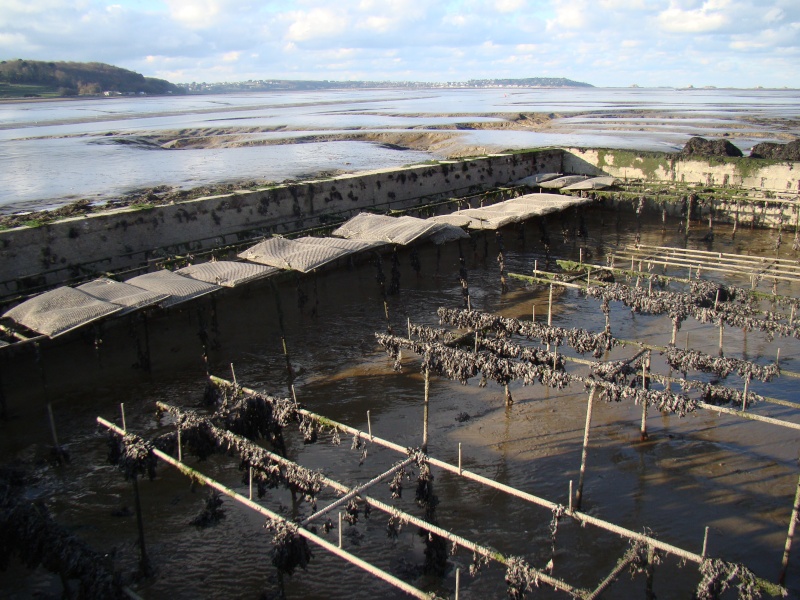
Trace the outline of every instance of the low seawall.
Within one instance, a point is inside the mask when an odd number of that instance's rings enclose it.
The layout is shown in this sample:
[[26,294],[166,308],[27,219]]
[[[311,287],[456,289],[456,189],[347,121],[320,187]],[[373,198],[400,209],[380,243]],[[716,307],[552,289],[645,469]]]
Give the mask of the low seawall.
[[491,190],[533,173],[561,170],[561,151],[544,151],[497,155],[458,161],[449,161],[244,191],[162,206],[133,206],[60,221],[36,227],[22,227],[0,232],[0,295],[7,298],[57,284],[91,278],[106,273],[145,268],[157,261],[170,256],[190,254],[278,234],[286,234],[349,218],[362,211],[385,211],[405,209],[451,197],[463,197]]
[[235,248],[271,235],[288,234],[343,221],[362,211],[386,212],[424,206],[450,198],[464,198],[498,189],[532,174],[552,172],[615,176],[624,183],[616,190],[589,192],[606,200],[608,205],[624,208],[642,202],[646,210],[657,210],[673,217],[700,219],[711,215],[715,220],[770,227],[800,227],[797,202],[800,191],[800,163],[744,158],[687,158],[675,154],[595,149],[551,149],[426,164],[237,192],[161,206],[142,205],[107,211],[33,227],[21,227],[0,232],[0,297],[9,300],[61,284],[87,280],[109,273],[129,273],[153,268],[166,259],[183,256],[191,260],[194,254]]

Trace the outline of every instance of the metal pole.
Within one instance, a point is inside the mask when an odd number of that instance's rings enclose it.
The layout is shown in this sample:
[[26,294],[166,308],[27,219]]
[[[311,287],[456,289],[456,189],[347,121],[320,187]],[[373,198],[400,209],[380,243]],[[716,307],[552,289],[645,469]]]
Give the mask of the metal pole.
[[581,457],[581,462],[578,485],[574,505],[576,510],[580,510],[582,501],[583,489],[586,467],[587,455],[588,451],[589,435],[591,423],[594,395],[595,397],[596,387],[593,387],[589,395],[587,406],[587,410],[583,443]]

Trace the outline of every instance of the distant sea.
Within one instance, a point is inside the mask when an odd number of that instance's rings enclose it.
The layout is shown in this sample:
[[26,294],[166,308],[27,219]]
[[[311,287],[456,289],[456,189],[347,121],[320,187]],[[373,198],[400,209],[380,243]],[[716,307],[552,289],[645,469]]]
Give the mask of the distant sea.
[[[99,98],[0,104],[0,214],[57,206],[83,198],[100,204],[133,190],[162,185],[185,188],[224,182],[251,180],[281,181],[340,171],[355,172],[417,163],[444,157],[433,151],[403,150],[391,145],[357,141],[337,141],[337,136],[355,132],[452,131],[463,144],[488,152],[555,146],[573,146],[678,151],[691,136],[718,137],[734,131],[729,139],[746,152],[759,141],[783,141],[800,136],[800,90],[660,89],[630,88],[510,89],[352,90],[129,98]],[[138,143],[118,143],[153,134],[189,135],[198,131],[209,133],[236,133],[242,143],[236,146],[169,150]],[[545,132],[504,129],[462,130],[456,123],[503,120],[497,114],[538,113],[560,115]],[[292,143],[292,137],[324,135],[328,141]],[[277,145],[257,145],[262,140],[283,140]]]

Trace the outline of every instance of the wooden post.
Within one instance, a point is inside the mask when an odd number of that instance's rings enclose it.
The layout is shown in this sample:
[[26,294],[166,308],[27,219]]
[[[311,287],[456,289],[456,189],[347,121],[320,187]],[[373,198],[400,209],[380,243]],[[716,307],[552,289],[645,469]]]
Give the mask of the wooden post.
[[580,510],[582,502],[584,480],[585,476],[588,447],[593,405],[596,387],[593,387],[589,395],[587,406],[587,410],[584,435],[581,458],[581,462],[578,485],[574,505],[576,510]]
[[252,501],[253,495],[253,475],[254,473],[252,465],[249,469],[249,495],[248,499]]
[[427,453],[428,441],[429,431],[428,433],[429,410],[429,396],[430,382],[429,369],[426,367],[424,371],[424,404],[423,427],[423,435],[422,446],[421,448],[423,453]]
[[462,444],[460,441],[458,444],[458,474],[461,475],[463,474],[462,465]]
[[743,395],[742,406],[743,413],[746,409],[747,398],[750,378],[746,377],[745,379]]
[[552,314],[553,292],[553,284],[550,284],[549,292],[548,309],[548,319],[547,323],[548,327],[552,325]]
[[371,442],[372,441],[374,440],[372,433],[370,412],[368,409],[367,412],[367,416],[368,434]]
[[723,356],[723,340],[724,324],[722,320],[720,320],[719,331],[719,356]]
[[673,325],[672,336],[670,344],[673,346],[675,346],[678,328],[678,323],[674,321]]
[[133,479],[133,484],[135,507],[137,522],[139,539],[138,542],[140,550],[140,570],[141,574],[146,575],[150,573],[150,567],[146,551],[144,533],[143,520],[138,482],[138,475],[135,475]]
[[460,568],[456,568],[455,579],[455,600],[459,599],[460,577]]
[[705,528],[701,555],[704,559],[705,558],[707,554],[707,549],[709,533],[709,528],[707,525]]
[[[647,413],[648,407],[647,400],[643,398],[642,405],[642,414],[640,432],[640,440],[644,441],[648,440],[647,427]],[[642,385],[643,389],[647,390],[647,378],[650,361],[650,351],[648,351],[648,355],[642,364]]]
[[569,479],[569,494],[568,509],[571,514],[573,511],[573,480]]
[[647,563],[645,568],[646,580],[645,600],[655,600],[656,596],[653,590],[653,586],[655,562],[655,550],[652,545],[648,545],[647,554]]
[[178,425],[177,430],[177,439],[178,459],[181,463],[182,461],[182,451],[181,434],[181,430],[180,425]]
[[52,405],[49,401],[47,404],[47,408],[49,420],[54,446],[57,453],[60,446],[58,441],[56,427],[53,413],[52,409]]
[[343,542],[342,527],[343,521],[342,517],[342,513],[340,510],[338,513],[338,546],[341,550],[343,544],[341,543]]
[[790,553],[798,517],[798,513],[800,510],[800,480],[799,478],[797,487],[786,540],[784,550],[779,578],[779,584],[784,585],[788,563]]
[[120,403],[121,414],[122,422],[122,427],[123,431],[127,432],[125,413],[124,407],[124,403]]

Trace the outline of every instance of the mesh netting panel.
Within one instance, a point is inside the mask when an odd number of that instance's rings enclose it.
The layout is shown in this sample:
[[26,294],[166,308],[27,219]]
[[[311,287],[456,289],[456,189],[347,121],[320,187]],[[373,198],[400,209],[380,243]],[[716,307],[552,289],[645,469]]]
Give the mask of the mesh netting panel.
[[586,180],[588,176],[578,175],[571,175],[567,176],[561,177],[555,179],[539,183],[538,186],[546,189],[558,189]]
[[285,269],[293,269],[303,272],[307,272],[320,267],[332,261],[358,251],[374,247],[373,243],[354,240],[346,240],[326,238],[305,237],[294,240],[290,240],[282,238],[270,238],[239,254],[240,258],[257,263]]
[[462,220],[467,222],[461,225],[473,229],[486,229],[493,230],[515,222],[520,222],[536,216],[540,216],[565,209],[571,206],[591,202],[589,198],[580,198],[555,194],[530,194],[481,208],[459,210],[449,215],[433,217],[432,221],[460,224]]
[[293,240],[299,243],[315,245],[326,247],[330,247],[351,252],[357,252],[372,248],[378,247],[385,244],[384,242],[367,240],[351,239],[344,239],[333,237],[304,237]]
[[39,295],[30,299],[6,312],[3,316],[36,332],[52,337],[62,334],[98,319],[122,310],[121,306],[100,300],[79,290],[68,287],[62,287]]
[[603,189],[617,184],[620,181],[612,176],[602,176],[593,178],[561,188],[566,191],[579,190]]
[[189,278],[226,287],[232,287],[280,272],[278,268],[245,262],[225,261],[217,261],[198,264],[179,269],[174,272]]
[[350,239],[355,238],[359,238],[363,239],[366,234],[375,228],[383,225],[392,224],[396,219],[392,217],[367,213],[360,213],[333,231],[332,235],[337,237]]
[[98,299],[125,307],[121,314],[161,302],[169,296],[167,294],[157,293],[137,287],[133,285],[105,278],[99,278],[90,282],[81,285],[76,288]]
[[219,286],[184,277],[168,270],[163,270],[145,274],[127,280],[126,283],[157,293],[166,294],[170,296],[160,303],[163,307],[173,306],[220,289]]
[[406,245],[416,240],[442,232],[448,228],[454,229],[447,234],[452,240],[467,236],[465,232],[457,232],[453,226],[449,224],[407,216],[397,218],[366,213],[361,213],[334,231],[332,235],[352,239],[356,239]]
[[552,180],[562,176],[562,173],[543,173],[526,177],[522,179],[518,180],[513,183],[516,185],[536,185],[540,183]]

